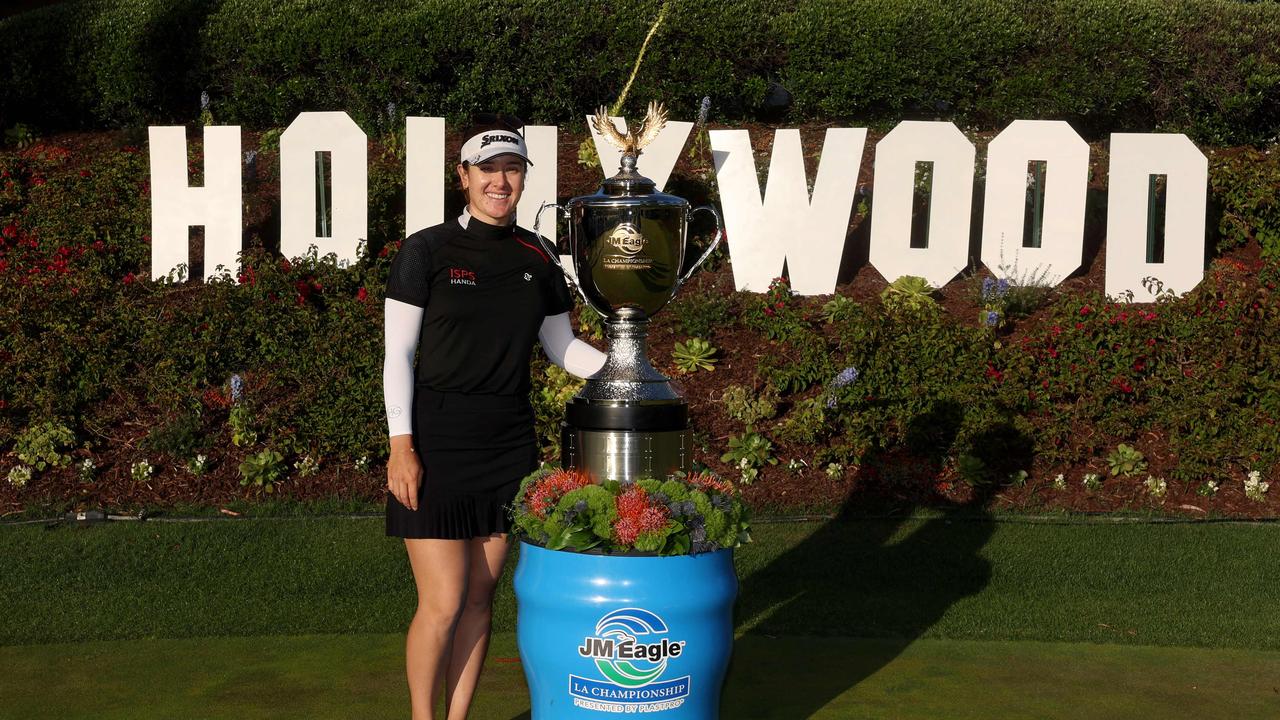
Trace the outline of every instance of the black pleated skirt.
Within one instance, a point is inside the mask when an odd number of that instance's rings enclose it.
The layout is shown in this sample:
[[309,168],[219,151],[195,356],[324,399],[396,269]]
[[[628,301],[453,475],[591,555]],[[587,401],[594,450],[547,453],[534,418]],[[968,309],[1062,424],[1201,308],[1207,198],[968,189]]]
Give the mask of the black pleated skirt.
[[424,470],[418,497],[418,511],[408,509],[388,492],[386,512],[386,535],[395,537],[414,538],[467,539],[511,531],[510,509],[521,480],[538,466],[539,457],[533,412],[527,396],[476,395],[438,392],[418,386],[414,393],[412,426],[414,446]]

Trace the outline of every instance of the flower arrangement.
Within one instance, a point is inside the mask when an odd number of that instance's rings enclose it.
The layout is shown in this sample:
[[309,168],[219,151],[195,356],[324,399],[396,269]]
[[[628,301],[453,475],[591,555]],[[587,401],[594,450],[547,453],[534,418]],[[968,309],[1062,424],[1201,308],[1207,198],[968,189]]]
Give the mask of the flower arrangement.
[[746,509],[734,485],[708,472],[674,475],[663,480],[644,478],[629,483],[610,480],[598,483],[584,472],[545,467],[524,478],[514,502],[515,533],[527,541],[552,550],[620,554],[688,555],[738,546],[750,540]]

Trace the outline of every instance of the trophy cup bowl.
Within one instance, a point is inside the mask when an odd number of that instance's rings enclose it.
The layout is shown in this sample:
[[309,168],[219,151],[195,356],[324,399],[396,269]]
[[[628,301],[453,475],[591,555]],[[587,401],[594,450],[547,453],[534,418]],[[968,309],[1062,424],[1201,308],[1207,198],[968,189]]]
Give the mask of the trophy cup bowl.
[[[569,219],[569,248],[576,279],[568,278],[584,301],[604,317],[609,345],[606,363],[568,404],[562,435],[562,465],[584,469],[597,479],[632,480],[643,476],[658,477],[689,469],[691,444],[686,403],[664,375],[655,370],[647,359],[645,340],[649,320],[660,311],[719,244],[723,236],[719,214],[710,205],[691,209],[685,199],[657,191],[653,182],[636,172],[637,149],[625,149],[619,173],[605,181],[597,193],[573,198],[564,206],[543,204],[534,223],[537,235],[543,211],[555,207]],[[716,234],[698,259],[683,273],[687,231],[692,215],[706,211],[715,218]],[[547,247],[548,254],[564,273],[556,248]]]

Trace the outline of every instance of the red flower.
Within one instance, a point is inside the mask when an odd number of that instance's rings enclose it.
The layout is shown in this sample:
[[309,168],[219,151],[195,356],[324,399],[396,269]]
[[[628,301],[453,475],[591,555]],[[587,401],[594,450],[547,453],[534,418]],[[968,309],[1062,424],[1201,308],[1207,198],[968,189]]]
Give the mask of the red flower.
[[574,470],[557,470],[533,482],[526,490],[525,496],[529,510],[535,517],[545,520],[562,497],[570,491],[583,487],[591,483],[590,477]]
[[18,227],[15,222],[11,222],[7,225],[6,225],[0,233],[4,237],[8,239],[13,239],[17,237],[18,231]]
[[1079,314],[1083,316],[1089,315],[1092,311],[1091,307],[1086,305],[1080,308]]
[[279,262],[279,266],[282,271],[287,273],[291,271],[292,267],[290,261],[286,258],[281,258]]
[[366,288],[360,287],[357,292],[356,297],[359,302],[365,302],[367,298],[368,294]]
[[6,401],[1,399],[0,400],[0,410],[6,409],[8,406]]
[[735,491],[732,484],[709,473],[703,472],[689,474],[685,480],[688,485],[704,492],[717,492],[726,495],[733,495]]
[[231,398],[222,394],[217,388],[207,388],[202,397],[202,401],[207,407],[214,408],[222,408],[229,407],[232,403]]
[[632,545],[641,534],[662,530],[666,526],[668,519],[668,512],[665,507],[651,503],[647,492],[638,486],[633,485],[625,490],[616,500],[618,518],[614,526],[614,536],[621,545]]
[[88,169],[84,169],[79,172],[81,178],[86,178],[90,177],[90,173]]
[[985,371],[986,377],[993,379],[997,382],[1001,381],[1003,376],[1002,372],[994,368],[992,365],[988,364]]
[[122,281],[125,285],[131,284],[137,280],[137,276],[131,272],[125,275]]

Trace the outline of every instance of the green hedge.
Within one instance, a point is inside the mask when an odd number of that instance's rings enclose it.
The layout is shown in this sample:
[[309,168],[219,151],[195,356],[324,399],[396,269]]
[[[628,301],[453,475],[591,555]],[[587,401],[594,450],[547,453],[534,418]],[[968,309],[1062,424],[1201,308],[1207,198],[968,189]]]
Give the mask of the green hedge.
[[[678,116],[692,117],[702,96],[712,96],[716,119],[829,120],[886,124],[905,118],[947,118],[966,125],[997,127],[1015,118],[1067,119],[1091,137],[1113,131],[1182,130],[1204,144],[1273,143],[1280,129],[1280,32],[1280,5],[1207,0],[951,0],[739,0],[717,4],[673,0],[630,94],[633,114],[651,97],[666,100]],[[85,0],[45,8],[0,21],[0,43],[10,51],[0,60],[0,126],[24,123],[43,128],[185,122],[198,116],[200,90],[210,91],[216,121],[261,127],[286,124],[300,110],[347,109],[368,131],[382,130],[408,113],[460,118],[479,108],[509,111],[541,123],[576,123],[585,112],[616,99],[661,2],[657,0],[592,0],[571,5],[545,0],[372,0],[360,3],[331,0]],[[795,95],[788,117],[777,118],[761,106],[772,82],[780,83]]]

